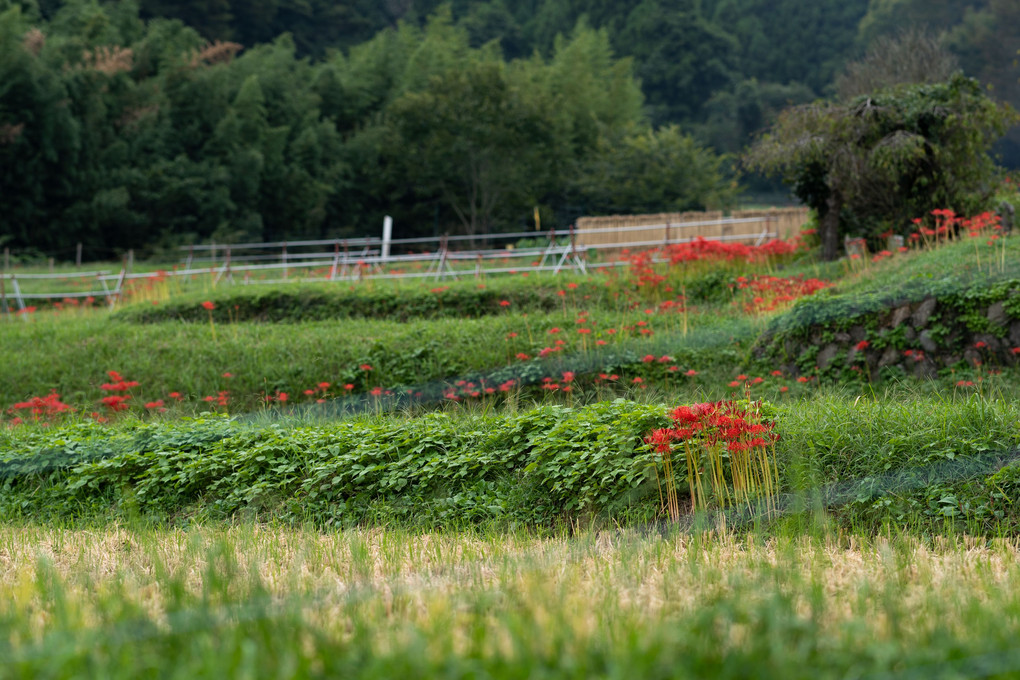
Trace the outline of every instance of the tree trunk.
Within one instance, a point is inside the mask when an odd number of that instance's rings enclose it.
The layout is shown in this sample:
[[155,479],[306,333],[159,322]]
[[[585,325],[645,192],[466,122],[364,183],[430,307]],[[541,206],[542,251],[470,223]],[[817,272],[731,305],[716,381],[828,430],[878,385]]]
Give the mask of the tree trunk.
[[827,261],[833,261],[839,257],[839,217],[843,203],[841,193],[837,190],[832,190],[826,202],[826,211],[820,222],[820,235],[822,251],[822,260]]

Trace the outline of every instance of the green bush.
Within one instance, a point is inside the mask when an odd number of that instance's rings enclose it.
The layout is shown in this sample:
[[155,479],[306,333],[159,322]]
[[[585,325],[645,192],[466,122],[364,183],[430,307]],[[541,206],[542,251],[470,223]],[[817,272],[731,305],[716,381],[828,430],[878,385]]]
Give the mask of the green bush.
[[360,419],[319,426],[286,427],[278,424],[256,427],[218,417],[189,418],[174,424],[129,423],[113,428],[85,423],[52,430],[32,429],[7,433],[3,442],[0,517],[76,517],[97,513],[137,513],[157,519],[196,515],[225,518],[239,513],[332,525],[389,517],[411,524],[488,521],[542,523],[566,516],[632,512],[648,518],[655,515],[653,459],[641,437],[666,421],[665,407],[618,400],[579,408],[548,406],[516,415],[453,417],[439,412],[412,420]]

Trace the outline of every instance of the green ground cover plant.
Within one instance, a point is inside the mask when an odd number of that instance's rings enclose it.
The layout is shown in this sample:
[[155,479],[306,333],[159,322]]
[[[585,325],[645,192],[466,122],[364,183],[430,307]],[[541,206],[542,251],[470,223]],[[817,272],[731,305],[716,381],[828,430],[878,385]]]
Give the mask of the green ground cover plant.
[[[408,526],[490,524],[495,526],[552,526],[597,520],[650,523],[663,511],[664,452],[649,435],[670,425],[668,404],[615,400],[574,407],[551,405],[511,413],[432,413],[418,417],[372,416],[315,422],[306,414],[303,419],[245,421],[214,416],[180,422],[146,423],[128,420],[114,427],[86,422],[62,427],[24,427],[5,431],[0,446],[4,473],[1,508],[6,518],[131,517],[138,515],[156,521],[271,517],[293,523],[310,522],[319,526],[395,521]],[[1015,401],[971,395],[943,398],[898,395],[862,397],[830,392],[787,403],[755,406],[775,425],[775,519],[805,511],[806,506],[828,513],[846,530],[877,531],[884,525],[909,526],[928,532],[950,526],[979,533],[1012,533],[1020,519],[1014,468],[1020,458],[1020,408]],[[731,491],[715,486],[707,506],[703,490],[693,494],[682,473],[677,474],[684,515],[690,517],[692,496],[703,496],[696,508],[715,511],[729,507],[721,498],[740,491],[729,474],[733,453],[724,451],[725,483]],[[746,517],[745,505],[734,504],[730,522]]]

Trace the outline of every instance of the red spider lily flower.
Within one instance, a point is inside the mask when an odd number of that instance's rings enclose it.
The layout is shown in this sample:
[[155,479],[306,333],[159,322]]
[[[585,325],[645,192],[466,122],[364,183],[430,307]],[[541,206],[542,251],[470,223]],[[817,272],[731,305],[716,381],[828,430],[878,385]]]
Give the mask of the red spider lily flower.
[[361,364],[359,368],[364,371],[372,371],[373,367],[369,364]]
[[307,396],[311,396],[315,394],[315,390],[311,389],[305,389],[303,393]]
[[739,381],[747,380],[748,376],[744,374],[738,374],[735,379]]
[[205,301],[201,303],[202,307],[207,310],[211,310],[215,309],[215,304],[211,301]]
[[347,391],[350,391],[354,389],[354,385],[349,383],[344,385],[344,389]]
[[566,294],[564,290],[559,290],[557,293],[557,295],[561,297],[565,297]]
[[1020,355],[1020,347],[1015,347],[1011,349],[1011,352],[1015,355]]
[[569,383],[573,381],[575,377],[575,373],[570,371],[562,372],[562,382]]
[[689,370],[685,372],[685,375],[692,377],[698,375],[697,371],[693,369],[689,369]]
[[578,334],[586,335],[591,334],[592,330],[589,328],[580,328],[576,330]]
[[327,390],[331,385],[331,383],[327,382],[322,382],[318,383],[318,388],[323,391]]
[[613,328],[610,328],[606,330],[607,334],[613,335],[617,333],[617,329]]
[[777,377],[779,377],[783,375],[783,371],[777,369],[772,371],[770,375]]
[[867,340],[862,340],[855,345],[855,350],[859,352],[865,349],[870,346],[870,342]]
[[374,387],[370,392],[370,395],[375,396],[380,396],[383,394],[383,390],[381,387],[377,386],[378,387]]
[[728,383],[729,388],[730,387],[737,387],[741,385],[740,381],[735,380]]
[[640,384],[644,382],[642,378],[640,377],[635,377],[631,382],[634,384]]
[[522,361],[530,359],[530,357],[527,353],[520,352],[515,355],[517,359]]
[[751,384],[756,385],[761,384],[764,380],[764,379],[760,377],[756,377],[751,380]]
[[30,410],[33,416],[37,418],[42,415],[58,415],[66,411],[74,411],[74,409],[59,400],[59,394],[52,392],[46,397],[33,397],[27,401],[15,403],[9,411],[22,410]]
[[131,388],[139,385],[138,381],[127,381],[116,371],[111,370],[107,373],[114,382],[101,384],[100,388],[105,391],[126,392]]
[[567,284],[567,288],[573,290],[578,288],[578,284],[572,282]]
[[656,357],[654,355],[648,354],[650,355],[645,355],[642,359],[643,364],[644,363],[650,363],[655,361]]
[[657,359],[658,363],[669,363],[673,361],[673,359],[665,354]]
[[673,366],[668,367],[667,371],[670,372],[678,372],[680,369],[680,367],[676,365],[671,365]]
[[510,302],[509,300],[501,300],[499,303],[500,306],[505,307],[509,307],[511,303]]
[[222,375],[223,378],[233,378],[234,376],[232,373],[228,372],[224,372]]
[[145,408],[150,410],[155,409],[162,411],[166,411],[163,400],[156,400],[145,404]]
[[607,344],[607,341],[601,339],[597,339],[599,340],[596,340],[596,345],[603,346]]
[[779,391],[782,393],[788,392],[789,391],[789,387],[785,386],[781,386]]
[[285,392],[278,392],[276,396],[276,400],[281,403],[285,403],[289,400],[289,395]]
[[131,395],[111,395],[102,398],[100,401],[112,411],[117,412],[125,410],[129,408],[129,404],[126,403],[131,399]]
[[646,443],[653,447],[656,452],[661,453],[668,453],[671,449],[671,441],[678,439],[676,431],[668,428],[661,428],[654,431],[644,439]]
[[561,332],[561,329],[557,327],[552,327],[554,328],[549,329],[548,334],[557,334]]
[[975,384],[971,381],[967,380],[961,380],[956,383],[956,386],[972,386]]
[[981,349],[987,347],[987,343],[983,341],[979,341],[975,343],[974,347],[977,349]]
[[805,376],[800,376],[802,377],[797,378],[797,382],[802,383],[806,383],[810,381],[810,378],[809,378]]

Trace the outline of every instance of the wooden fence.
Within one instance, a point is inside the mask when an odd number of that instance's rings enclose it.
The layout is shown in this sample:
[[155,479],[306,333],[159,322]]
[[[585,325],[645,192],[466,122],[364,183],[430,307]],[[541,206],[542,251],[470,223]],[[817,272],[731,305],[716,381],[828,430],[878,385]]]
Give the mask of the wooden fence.
[[[479,237],[457,236],[430,238],[391,239],[389,230],[382,236],[357,239],[187,246],[183,265],[158,272],[132,272],[133,258],[127,256],[119,273],[106,271],[41,274],[0,274],[0,313],[31,311],[32,301],[72,301],[79,298],[99,299],[112,307],[134,281],[171,278],[242,284],[306,281],[419,278],[441,279],[534,271],[558,273],[566,269],[583,274],[597,268],[626,266],[626,258],[615,257],[626,248],[650,248],[693,241],[697,238],[761,244],[773,239],[787,239],[795,235],[807,219],[806,208],[739,211],[725,217],[721,212],[702,212],[582,218],[571,229],[484,235],[491,247],[462,250],[456,246],[473,244]],[[78,281],[76,291],[52,290],[73,279]],[[24,290],[22,283],[46,284],[46,290]],[[391,255],[391,247],[415,251]],[[532,245],[517,247],[524,239]]]

